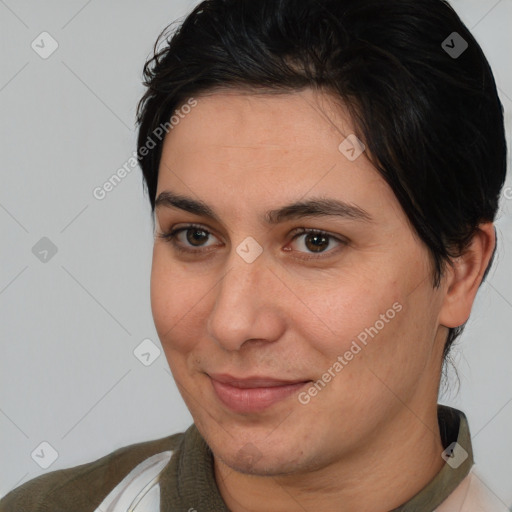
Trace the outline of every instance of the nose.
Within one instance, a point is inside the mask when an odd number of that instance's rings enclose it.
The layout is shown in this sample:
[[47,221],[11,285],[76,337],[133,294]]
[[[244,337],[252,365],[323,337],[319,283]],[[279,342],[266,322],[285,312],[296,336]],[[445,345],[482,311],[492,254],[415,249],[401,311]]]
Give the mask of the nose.
[[284,310],[286,302],[286,289],[282,283],[268,267],[263,257],[259,257],[255,262],[247,263],[234,252],[226,273],[211,293],[215,294],[214,304],[208,319],[207,326],[208,334],[219,346],[229,351],[236,351],[241,349],[247,342],[257,340],[261,342],[274,342],[282,336],[285,328]]

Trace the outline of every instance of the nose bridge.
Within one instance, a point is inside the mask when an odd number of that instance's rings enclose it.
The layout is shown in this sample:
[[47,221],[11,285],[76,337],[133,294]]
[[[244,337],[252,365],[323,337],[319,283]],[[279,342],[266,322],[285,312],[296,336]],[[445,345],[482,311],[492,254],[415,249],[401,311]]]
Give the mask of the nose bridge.
[[[209,334],[217,343],[230,350],[237,350],[247,339],[271,339],[276,335],[277,317],[277,308],[270,303],[276,295],[271,293],[272,285],[271,273],[267,266],[265,261],[261,254],[251,261],[238,254],[240,248],[247,249],[243,242],[231,255],[227,266],[228,270],[216,287],[214,303],[210,313],[207,325]],[[273,319],[269,318],[269,311]],[[265,321],[261,320],[265,315]]]

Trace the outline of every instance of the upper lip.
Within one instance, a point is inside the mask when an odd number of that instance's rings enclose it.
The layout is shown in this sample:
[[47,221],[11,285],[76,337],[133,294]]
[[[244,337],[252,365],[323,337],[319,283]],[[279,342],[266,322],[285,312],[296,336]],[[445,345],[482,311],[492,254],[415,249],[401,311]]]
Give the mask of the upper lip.
[[227,374],[216,374],[210,373],[209,375],[212,379],[221,383],[240,388],[251,388],[274,387],[289,385],[300,383],[309,382],[309,379],[286,380],[273,378],[274,377],[260,376],[255,376],[240,378]]

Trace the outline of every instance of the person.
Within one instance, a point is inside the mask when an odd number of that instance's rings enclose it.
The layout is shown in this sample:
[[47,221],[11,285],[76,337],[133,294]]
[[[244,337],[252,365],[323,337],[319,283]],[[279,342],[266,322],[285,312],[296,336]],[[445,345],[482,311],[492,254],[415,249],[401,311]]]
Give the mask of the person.
[[506,173],[506,148],[502,108],[491,69],[479,45],[446,0],[207,0],[199,4],[172,35],[167,28],[156,41],[154,55],[144,64],[145,92],[138,106],[138,155],[152,209],[155,235],[151,281],[151,303],[155,325],[174,379],[195,422],[183,433],[124,447],[93,462],[45,474],[13,490],[0,503],[0,511],[185,511],[189,512],[400,511],[495,511],[507,509],[475,472],[469,427],[464,412],[437,404],[441,375],[453,341],[462,333],[477,292],[492,263],[496,242],[494,222]]

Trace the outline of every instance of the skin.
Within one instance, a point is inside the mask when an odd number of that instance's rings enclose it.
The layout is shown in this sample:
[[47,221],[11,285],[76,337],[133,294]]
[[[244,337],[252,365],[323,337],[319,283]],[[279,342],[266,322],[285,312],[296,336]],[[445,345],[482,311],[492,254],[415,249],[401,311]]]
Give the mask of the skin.
[[[187,249],[207,249],[203,255],[179,253],[170,241],[155,237],[151,282],[151,298],[154,321],[172,373],[197,427],[213,451],[215,476],[221,495],[231,511],[388,511],[406,502],[429,482],[444,465],[437,415],[437,398],[444,342],[449,328],[465,323],[495,243],[493,225],[483,223],[467,253],[448,268],[438,289],[432,287],[432,269],[427,249],[415,234],[392,191],[368,160],[366,152],[352,162],[338,150],[339,143],[356,131],[346,110],[327,94],[307,90],[279,95],[266,95],[233,91],[216,91],[197,97],[198,105],[165,137],[156,196],[167,190],[207,203],[217,214],[219,221],[171,207],[156,208],[156,234],[196,223],[209,233],[195,242],[182,231],[174,242]],[[307,405],[301,404],[296,393],[259,413],[235,413],[218,401],[208,373],[228,373],[236,376],[263,375],[280,379],[317,381],[350,347],[357,335],[374,324],[397,302],[402,308]],[[270,226],[261,220],[265,211],[315,196],[342,200],[366,210],[372,221],[335,217],[305,217]],[[316,228],[344,241],[340,243],[330,237],[317,253],[308,233],[293,239],[295,228]],[[250,235],[264,250],[254,262],[248,264],[235,250]],[[320,254],[319,259],[301,259]]]

